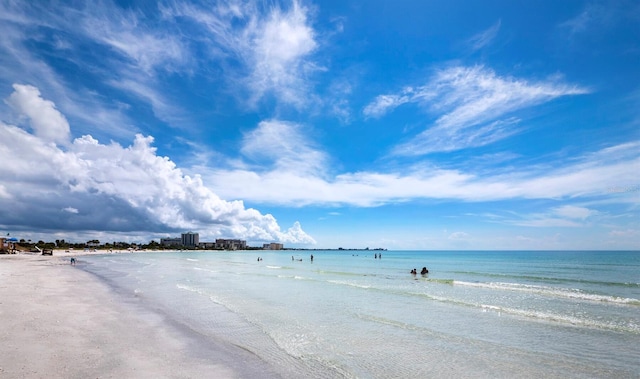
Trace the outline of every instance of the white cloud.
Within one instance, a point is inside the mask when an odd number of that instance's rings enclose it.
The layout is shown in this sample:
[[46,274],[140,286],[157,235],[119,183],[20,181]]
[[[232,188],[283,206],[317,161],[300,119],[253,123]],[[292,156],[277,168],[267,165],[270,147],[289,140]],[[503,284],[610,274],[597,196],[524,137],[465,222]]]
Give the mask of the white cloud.
[[518,226],[537,227],[580,227],[585,225],[578,222],[572,220],[568,220],[563,218],[551,217],[546,217],[538,216],[538,218],[529,219],[514,221],[510,223]]
[[160,119],[165,121],[172,125],[179,124],[185,112],[171,102],[157,87],[154,83],[148,80],[128,79],[121,78],[120,80],[111,80],[106,83],[124,91],[128,94],[135,96],[149,104],[153,110],[154,115]]
[[557,214],[559,216],[570,219],[584,220],[593,215],[597,214],[598,212],[587,208],[569,205],[566,205],[553,209],[553,213]]
[[[368,207],[419,199],[459,200],[472,202],[514,199],[606,199],[619,203],[627,201],[625,197],[618,196],[609,192],[613,182],[617,186],[625,187],[634,185],[637,169],[640,164],[639,142],[631,142],[606,148],[564,161],[551,162],[546,166],[519,167],[516,171],[508,171],[502,168],[494,172],[486,170],[480,175],[460,169],[444,169],[436,167],[403,167],[403,172],[347,172],[331,176],[330,163],[323,152],[316,150],[311,142],[301,133],[298,125],[275,120],[260,123],[254,131],[246,134],[242,151],[246,158],[232,168],[201,169],[214,191],[227,198],[245,199],[254,202],[293,206],[339,204]],[[572,215],[583,217],[597,214],[593,212],[587,215],[584,209],[568,207],[558,207],[553,217]],[[251,169],[251,162],[260,161],[260,170]]]
[[518,124],[519,120],[513,112],[543,103],[562,96],[582,94],[588,93],[587,89],[576,86],[550,81],[531,82],[521,79],[498,76],[495,72],[482,66],[466,67],[457,66],[439,71],[422,87],[404,89],[398,94],[381,95],[364,108],[365,116],[379,117],[403,103],[418,103],[437,117],[435,123],[410,141],[395,148],[394,153],[402,155],[420,155],[442,151],[450,151],[485,145],[507,137],[518,131],[513,126]]
[[499,120],[475,127],[462,130],[455,128],[450,129],[434,127],[423,132],[414,138],[411,142],[398,146],[394,149],[395,153],[401,155],[420,155],[435,152],[446,152],[458,150],[465,148],[484,146],[508,137],[519,132],[522,128],[518,127],[520,120],[513,117],[503,120]]
[[248,76],[230,71],[226,73],[235,79],[235,84],[242,82],[249,92],[250,103],[253,104],[268,94],[273,94],[281,103],[302,107],[307,104],[309,89],[305,79],[310,74],[321,69],[308,58],[317,48],[315,32],[308,22],[308,9],[301,5],[298,0],[293,0],[289,9],[283,9],[276,5],[271,6],[264,12],[254,2],[241,3],[220,3],[210,11],[183,4],[165,10],[167,17],[187,17],[206,28],[212,41],[210,46],[211,54],[241,63],[248,72]]
[[183,65],[188,56],[179,40],[171,36],[158,35],[153,33],[143,33],[137,26],[136,20],[128,20],[120,22],[114,21],[104,22],[108,19],[104,18],[99,21],[95,19],[87,19],[86,31],[89,36],[115,49],[123,55],[129,58],[131,62],[142,71],[150,74],[156,69],[172,70],[174,65]]
[[261,121],[256,129],[245,134],[241,151],[245,156],[254,160],[259,160],[261,166],[266,163],[272,165],[278,170],[295,173],[302,176],[323,176],[327,158],[325,154],[313,147],[308,139],[304,137],[301,126],[293,123],[289,123],[277,120]]
[[466,240],[471,236],[467,233],[463,232],[454,232],[449,235],[448,239],[453,240]]
[[[181,39],[181,34],[176,32],[172,25],[152,17],[155,10],[151,7],[147,9],[137,9],[126,7],[121,7],[111,1],[93,3],[87,6],[73,4],[56,6],[56,11],[39,15],[40,19],[45,18],[45,22],[49,22],[54,28],[65,31],[65,36],[95,43],[106,46],[116,54],[102,55],[112,62],[112,67],[120,72],[129,72],[134,71],[145,76],[153,76],[155,71],[174,71],[177,67],[182,67],[190,61],[190,52]],[[68,41],[61,41],[57,39],[56,44],[68,45]]]
[[78,121],[75,128],[76,132],[82,128],[82,133],[107,133],[111,136],[125,136],[129,138],[134,135],[135,129],[128,118],[115,106],[93,90],[81,86],[70,89],[61,74],[48,64],[46,58],[41,56],[31,45],[36,40],[40,43],[48,43],[40,28],[47,28],[55,39],[49,54],[60,59],[64,59],[73,65],[90,67],[90,74],[100,69],[93,64],[87,64],[77,59],[78,55],[66,50],[62,51],[56,50],[63,44],[72,44],[83,37],[78,35],[78,30],[74,27],[83,24],[77,16],[85,13],[71,11],[64,6],[56,7],[54,11],[50,11],[45,7],[32,7],[23,2],[15,2],[11,4],[0,3],[0,14],[3,20],[0,24],[0,57],[0,84],[8,86],[16,82],[17,77],[22,82],[36,84],[39,90],[56,99],[56,105],[69,119]]
[[487,46],[494,40],[498,33],[501,26],[501,20],[498,20],[494,25],[470,38],[467,42],[473,51],[479,50]]
[[102,55],[108,70],[112,70],[117,75],[106,74],[103,79],[104,83],[123,91],[128,95],[136,97],[151,106],[156,117],[174,126],[184,125],[185,113],[171,98],[171,94],[164,86],[167,75],[189,73],[193,64],[192,52],[181,34],[175,28],[170,20],[148,20],[143,12],[127,10],[104,2],[98,6],[84,10],[78,21],[81,26],[76,32],[81,39],[89,39],[94,43],[108,47],[113,53]]
[[254,56],[254,87],[259,91],[264,91],[270,88],[284,88],[286,92],[291,91],[290,86],[298,82],[298,78],[290,74],[291,70],[299,73],[302,68],[301,58],[312,52],[316,47],[313,30],[307,24],[306,10],[295,1],[291,9],[286,13],[276,7],[265,21],[253,32]]
[[611,230],[609,233],[610,236],[617,237],[634,237],[634,238],[639,235],[640,235],[640,231],[633,229],[620,230],[616,229],[617,230]]
[[411,101],[410,97],[404,94],[400,95],[380,95],[375,98],[373,102],[369,104],[364,108],[363,113],[366,117],[378,118],[390,111],[403,104]]
[[[3,187],[11,199],[11,203],[0,204],[5,209],[18,209],[22,211],[8,214],[4,222],[25,227],[37,227],[41,221],[43,229],[73,230],[88,231],[92,230],[146,232],[166,232],[174,230],[199,230],[204,237],[235,237],[255,241],[282,241],[292,243],[314,243],[298,224],[283,232],[272,214],[263,215],[255,209],[245,208],[243,201],[224,201],[209,189],[198,175],[188,177],[169,158],[158,156],[152,144],[154,138],[137,135],[132,145],[124,147],[116,143],[106,145],[87,135],[76,139],[63,150],[39,137],[17,127],[0,123],[0,130],[3,137],[0,141],[0,178],[11,178],[11,184],[3,183]],[[37,105],[46,110],[47,119],[58,120],[64,119],[52,103],[42,99],[33,87],[26,91],[37,100]],[[64,209],[64,217],[60,213],[60,209]]]
[[637,17],[638,5],[634,2],[607,2],[606,4],[601,2],[588,2],[580,13],[573,17],[559,24],[560,28],[567,29],[572,36],[580,33],[601,32],[605,29],[620,23],[620,20],[626,17]]
[[43,99],[38,89],[32,86],[27,85],[13,84],[14,91],[7,101],[7,102],[16,112],[29,118],[30,124],[36,136],[45,141],[64,145],[69,142],[70,134],[70,130],[69,125],[66,119],[56,108],[53,102]]
[[[60,4],[53,13],[46,7],[35,8],[22,5],[7,9],[20,24],[0,25],[0,31],[11,37],[0,41],[0,52],[7,54],[6,63],[0,53],[0,64],[9,72],[0,72],[0,82],[3,76],[12,83],[17,77],[26,78],[56,99],[56,103],[69,116],[83,121],[88,125],[104,127],[99,132],[131,138],[135,132],[119,107],[96,90],[103,83],[118,89],[151,105],[158,118],[172,125],[181,125],[185,114],[171,101],[159,77],[166,81],[167,75],[189,72],[193,63],[188,45],[172,23],[148,19],[146,14],[154,11],[151,7],[147,12],[127,10],[110,2],[97,2],[85,7],[79,4]],[[51,43],[52,50],[51,54],[73,66],[86,68],[77,75],[85,76],[88,81],[98,81],[89,89],[81,87],[69,90],[63,79],[59,77],[60,73],[47,63],[48,59],[36,55],[29,46],[34,36],[39,36],[43,25],[51,31],[53,41],[45,40],[41,43]],[[68,46],[82,47],[88,51],[79,54],[77,49],[68,50]]]
[[522,215],[512,212],[506,217],[494,221],[505,224],[532,227],[567,227],[572,228],[583,227],[587,227],[591,225],[595,222],[602,221],[602,213],[596,210],[581,206],[567,204],[561,206],[549,208],[546,212],[537,213]]

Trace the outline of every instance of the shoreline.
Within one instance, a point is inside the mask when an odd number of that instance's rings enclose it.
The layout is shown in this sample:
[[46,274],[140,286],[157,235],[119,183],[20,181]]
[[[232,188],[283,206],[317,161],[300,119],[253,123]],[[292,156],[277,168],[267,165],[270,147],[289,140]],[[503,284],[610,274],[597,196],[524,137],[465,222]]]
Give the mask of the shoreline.
[[267,364],[243,349],[206,338],[168,319],[163,315],[144,308],[139,300],[114,293],[110,287],[88,272],[70,265],[67,256],[102,255],[106,252],[58,252],[51,256],[43,256],[38,253],[22,253],[0,256],[0,341],[0,377],[25,378],[119,378],[126,377],[185,378],[214,377],[218,378],[277,377]]

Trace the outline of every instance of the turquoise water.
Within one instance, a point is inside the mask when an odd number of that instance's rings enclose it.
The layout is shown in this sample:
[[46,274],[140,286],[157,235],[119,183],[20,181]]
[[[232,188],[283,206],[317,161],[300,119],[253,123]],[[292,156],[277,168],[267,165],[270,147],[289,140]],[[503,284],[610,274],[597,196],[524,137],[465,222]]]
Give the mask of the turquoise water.
[[[244,251],[240,252],[198,252],[130,253],[82,257],[83,268],[95,274],[122,293],[134,295],[139,302],[214,343],[231,343],[251,352],[274,368],[274,376],[344,378],[464,377],[521,378],[533,377],[580,378],[640,378],[640,252],[493,252],[382,251],[382,259],[374,259],[375,251]],[[408,271],[424,267],[429,269],[429,275],[412,275]]]

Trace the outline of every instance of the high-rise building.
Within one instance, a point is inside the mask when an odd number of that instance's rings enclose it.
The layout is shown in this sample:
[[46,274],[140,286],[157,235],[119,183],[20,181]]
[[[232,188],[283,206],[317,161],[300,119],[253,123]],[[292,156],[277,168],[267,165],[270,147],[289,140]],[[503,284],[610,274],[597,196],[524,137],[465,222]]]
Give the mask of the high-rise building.
[[199,234],[197,233],[192,232],[188,232],[186,233],[182,233],[181,236],[182,246],[189,247],[197,247],[199,244]]

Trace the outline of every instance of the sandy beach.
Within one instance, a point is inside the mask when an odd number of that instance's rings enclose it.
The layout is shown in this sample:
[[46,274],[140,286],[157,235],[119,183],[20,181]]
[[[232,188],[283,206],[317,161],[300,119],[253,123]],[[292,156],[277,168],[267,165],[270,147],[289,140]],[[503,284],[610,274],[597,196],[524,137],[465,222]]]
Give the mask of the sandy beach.
[[108,287],[90,274],[69,264],[70,257],[74,256],[82,265],[82,253],[68,253],[56,251],[53,256],[30,254],[0,255],[0,373],[0,377],[19,378],[199,378],[207,377],[224,378],[249,377],[259,373],[274,377],[264,363],[246,351],[236,347],[215,343],[168,321],[160,314],[145,310],[132,295],[128,300],[125,294],[113,293]]

